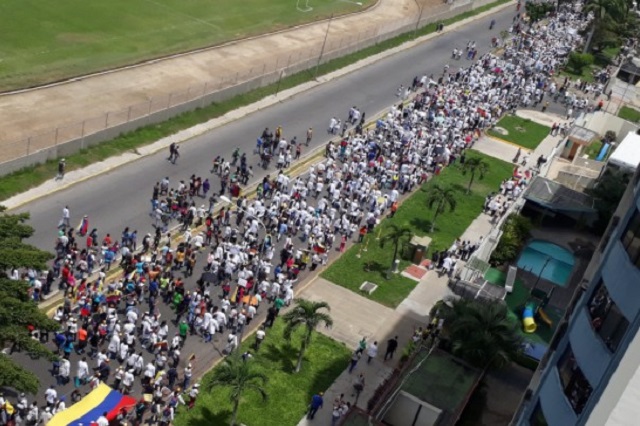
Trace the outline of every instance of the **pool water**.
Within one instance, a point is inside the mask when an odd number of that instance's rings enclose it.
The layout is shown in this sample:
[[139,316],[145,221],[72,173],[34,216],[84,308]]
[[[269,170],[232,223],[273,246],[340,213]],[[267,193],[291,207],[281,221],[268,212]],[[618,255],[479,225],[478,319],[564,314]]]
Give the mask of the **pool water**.
[[568,281],[575,263],[574,256],[567,250],[555,244],[540,240],[534,240],[529,242],[520,255],[517,264],[518,268],[528,271],[537,276],[541,274],[541,278],[545,279],[559,286],[565,286]]

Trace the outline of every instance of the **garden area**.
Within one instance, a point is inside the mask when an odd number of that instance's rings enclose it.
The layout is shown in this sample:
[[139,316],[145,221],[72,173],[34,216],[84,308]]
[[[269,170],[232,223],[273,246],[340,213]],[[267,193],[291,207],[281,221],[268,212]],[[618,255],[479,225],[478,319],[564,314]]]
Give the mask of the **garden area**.
[[[385,219],[367,236],[362,244],[355,244],[326,270],[322,274],[323,278],[356,292],[364,281],[369,281],[379,286],[371,295],[362,295],[390,307],[398,306],[416,286],[416,281],[398,274],[392,274],[388,280],[386,276],[394,260],[394,251],[393,242],[389,242],[381,246],[380,242],[391,232],[398,229],[409,229],[411,234],[432,237],[432,242],[428,255],[436,251],[448,249],[456,238],[460,237],[473,220],[480,214],[487,194],[498,189],[501,182],[512,175],[513,165],[472,150],[467,153],[466,163],[480,161],[486,165],[482,180],[479,173],[475,174],[471,188],[471,193],[467,193],[471,179],[471,173],[463,174],[460,165],[456,163],[444,169],[439,176],[435,176],[412,194],[399,208],[394,217]],[[435,186],[450,190],[450,195],[456,200],[453,212],[449,206],[436,216],[435,227],[432,222],[437,206],[430,210],[428,202]],[[400,270],[406,268],[410,263],[406,256],[400,256]],[[408,234],[401,242],[402,249],[411,238]],[[401,254],[407,250],[400,250]]]
[[618,112],[618,116],[621,118],[634,123],[640,123],[640,111],[636,109],[626,106],[622,106]]
[[507,115],[497,122],[496,126],[488,131],[488,135],[498,138],[530,150],[534,150],[550,132],[550,128],[532,121],[532,120],[523,118],[513,115]]
[[[314,394],[325,391],[347,367],[351,352],[345,345],[319,333],[314,333],[311,347],[305,353],[303,367],[299,373],[294,372],[301,343],[304,335],[303,330],[296,331],[289,342],[284,337],[285,325],[283,320],[279,317],[272,328],[267,329],[265,341],[257,352],[252,347],[255,341],[255,336],[250,336],[236,351],[241,354],[250,350],[254,358],[239,362],[251,364],[251,369],[254,373],[266,375],[267,381],[261,386],[268,398],[263,401],[261,393],[249,388],[241,397],[237,420],[237,424],[268,426],[296,426],[306,412],[309,402]],[[204,426],[229,424],[232,414],[233,405],[230,399],[231,392],[228,387],[214,386],[211,392],[201,391],[194,409],[190,410],[181,409],[176,417],[175,426]],[[224,365],[219,365],[205,375],[202,381],[204,389],[208,383]]]

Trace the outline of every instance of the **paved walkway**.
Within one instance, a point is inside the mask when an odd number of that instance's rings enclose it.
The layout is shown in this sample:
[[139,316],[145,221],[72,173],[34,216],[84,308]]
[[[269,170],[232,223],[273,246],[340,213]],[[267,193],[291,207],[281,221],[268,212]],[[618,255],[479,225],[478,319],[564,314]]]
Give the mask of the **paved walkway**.
[[[425,326],[428,321],[428,313],[436,302],[453,294],[447,286],[448,280],[446,276],[441,277],[434,271],[429,271],[402,303],[393,309],[383,306],[360,295],[321,278],[316,279],[299,295],[303,298],[326,301],[332,307],[331,314],[334,320],[334,326],[330,329],[322,329],[318,331],[343,343],[349,348],[355,350],[360,339],[364,336],[368,342],[379,341],[379,357],[367,365],[365,356],[361,359],[353,373],[349,374],[345,364],[345,370],[324,393],[325,407],[316,414],[315,420],[302,419],[297,426],[324,425],[331,425],[332,402],[343,393],[346,400],[355,403],[353,392],[353,379],[360,373],[364,373],[366,385],[356,404],[360,408],[366,410],[367,403],[377,387],[383,383],[392,373],[402,352],[412,335],[414,329],[419,326]],[[517,150],[516,146],[498,141],[493,138],[485,137],[473,146],[476,150],[506,161],[511,161]],[[482,237],[486,237],[494,227],[490,216],[480,212],[461,236],[462,240],[478,241]],[[540,155],[548,156],[561,138],[548,135],[531,154],[532,162]],[[559,121],[556,116],[535,111],[522,111],[517,114],[543,124]],[[385,362],[381,360],[386,349],[386,341],[394,336],[399,336],[399,348],[394,360]],[[459,261],[456,267],[461,268],[464,262]]]
[[[328,23],[323,21],[263,36],[243,40],[189,54],[71,80],[67,82],[18,93],[0,96],[0,148],[0,162],[26,153],[26,137],[43,134],[30,140],[31,152],[54,145],[56,127],[63,126],[57,136],[59,142],[68,137],[79,137],[105,128],[105,119],[110,126],[166,108],[168,104],[175,105],[221,89],[271,73],[279,73],[282,69],[318,58],[322,50],[324,58],[352,44],[367,40],[416,22],[418,6],[414,0],[380,0],[377,5],[364,12],[333,19],[325,45]],[[456,5],[446,5],[440,0],[418,0],[424,8],[423,21]]]

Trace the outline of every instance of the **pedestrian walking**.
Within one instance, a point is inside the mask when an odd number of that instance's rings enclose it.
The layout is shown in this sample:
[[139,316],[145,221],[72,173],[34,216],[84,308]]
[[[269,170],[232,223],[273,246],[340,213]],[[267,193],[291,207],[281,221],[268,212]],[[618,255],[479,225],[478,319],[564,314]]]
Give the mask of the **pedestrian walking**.
[[378,343],[379,342],[375,341],[369,345],[367,349],[367,357],[368,355],[367,364],[369,364],[375,358],[376,358],[378,351]]
[[59,161],[58,166],[58,172],[56,178],[56,180],[61,180],[64,178],[66,166],[66,160],[67,159],[63,158]]
[[384,360],[393,359],[393,356],[398,346],[398,336],[396,336],[388,340]]
[[307,419],[308,419],[312,420],[317,412],[317,411],[323,407],[323,392],[320,392],[320,393],[313,395],[310,403],[308,409]]
[[350,375],[355,368],[361,356],[360,352],[356,351],[352,354],[350,361],[348,371],[348,372]]

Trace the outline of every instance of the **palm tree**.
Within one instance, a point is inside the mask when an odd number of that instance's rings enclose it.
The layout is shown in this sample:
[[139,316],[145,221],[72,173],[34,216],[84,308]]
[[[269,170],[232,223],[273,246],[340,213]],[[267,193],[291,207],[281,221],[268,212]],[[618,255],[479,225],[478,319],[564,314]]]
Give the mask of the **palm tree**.
[[426,202],[430,210],[436,205],[434,216],[431,224],[431,228],[430,232],[434,232],[435,228],[436,220],[439,214],[445,212],[448,206],[451,212],[453,212],[457,205],[457,201],[455,198],[455,190],[450,187],[445,187],[437,183],[435,183],[427,189],[427,195]]
[[204,388],[209,392],[216,386],[222,386],[230,388],[230,398],[233,408],[230,425],[234,426],[236,422],[239,405],[243,394],[247,391],[256,391],[265,402],[268,397],[263,386],[265,385],[268,379],[265,374],[257,370],[255,364],[245,361],[239,354],[233,354],[226,357],[221,364],[213,370],[213,374],[210,380],[205,381]]
[[479,157],[471,157],[473,158],[468,158],[462,166],[462,173],[466,175],[468,172],[470,175],[470,180],[467,189],[467,194],[471,193],[471,188],[477,173],[479,175],[479,179],[483,179],[485,174],[489,171],[490,167],[489,163],[485,160]]
[[327,327],[333,326],[333,321],[329,314],[319,311],[323,309],[330,310],[330,306],[325,302],[317,302],[304,299],[294,299],[295,306],[283,316],[286,325],[284,331],[284,336],[286,340],[290,340],[294,331],[300,326],[305,326],[305,332],[301,345],[295,370],[296,373],[300,371],[304,355],[306,350],[310,344],[312,335],[318,325],[322,323]]
[[475,300],[459,299],[457,300],[450,300],[440,309],[451,345],[451,350],[454,355],[483,370],[483,374],[490,369],[501,368],[510,362],[521,350],[521,339],[517,323],[509,317],[506,305],[496,301],[490,302],[480,302]]
[[401,228],[394,224],[390,224],[387,228],[388,232],[383,235],[380,240],[380,247],[384,249],[384,245],[388,242],[392,243],[394,245],[394,249],[393,260],[390,269],[393,271],[396,264],[399,249],[404,239],[413,235],[413,233],[411,229],[407,227],[403,227]]
[[596,31],[603,26],[612,26],[618,18],[624,17],[627,13],[628,6],[626,2],[622,0],[588,0],[584,7],[585,13],[592,12],[594,16],[583,51],[583,53],[588,53],[590,48],[593,37]]

